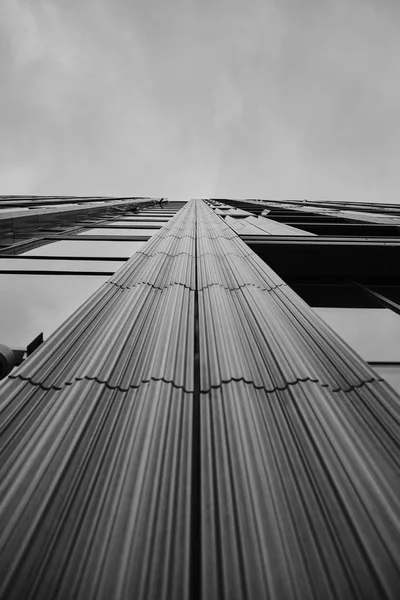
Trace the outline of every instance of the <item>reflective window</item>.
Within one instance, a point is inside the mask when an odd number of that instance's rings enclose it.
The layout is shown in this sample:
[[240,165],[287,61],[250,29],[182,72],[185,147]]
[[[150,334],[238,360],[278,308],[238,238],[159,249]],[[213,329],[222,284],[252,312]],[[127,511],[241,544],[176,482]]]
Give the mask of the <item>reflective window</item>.
[[0,274],[0,342],[11,347],[26,347],[40,332],[44,333],[45,339],[102,284],[110,277],[104,276],[96,276],[86,277],[70,275],[58,276]]
[[[144,214],[142,213],[137,217],[150,219],[154,218],[155,219],[169,220],[176,215],[174,214],[169,214],[171,215],[165,214],[148,213]],[[134,216],[135,218],[135,215],[131,215]]]
[[253,216],[242,217],[238,211],[234,216],[230,214],[226,214],[225,220],[229,225],[233,229],[240,235],[290,235],[309,236],[314,234],[295,227],[266,218]]
[[251,216],[251,213],[240,209],[231,208],[228,210],[217,209],[214,211],[218,214],[220,214],[229,215],[230,217],[237,218],[243,218]]
[[380,306],[371,296],[358,287],[350,284],[338,284],[334,285],[330,284],[322,285],[301,283],[290,284],[292,289],[304,299],[310,306],[317,307],[336,307],[379,308]]
[[51,271],[78,271],[107,272],[114,273],[125,261],[94,261],[72,260],[61,260],[57,259],[51,260],[47,259],[43,260],[37,259],[9,258],[0,258],[0,271]]
[[346,210],[339,210],[339,213],[347,214],[351,216],[352,215],[360,216],[361,217],[365,217],[368,219],[372,219],[375,217],[395,218],[397,217],[389,214],[381,213],[374,212],[372,213],[368,211]]
[[327,307],[317,307],[313,309],[363,358],[367,361],[379,362],[384,361],[400,361],[400,316],[388,309],[380,308],[349,308]]
[[154,235],[157,231],[157,229],[140,229],[110,228],[96,228],[85,231],[77,235],[102,235],[125,236],[131,236],[138,235],[145,236],[150,236]]
[[169,221],[170,219],[166,218],[146,216],[147,217],[119,217],[119,219],[114,221],[109,221],[110,225],[112,223],[120,223],[120,222],[124,224],[129,223],[141,223],[145,222],[156,223],[164,223]]
[[103,257],[108,258],[112,257],[125,258],[129,258],[143,246],[147,242],[139,241],[115,241],[95,240],[91,241],[87,240],[64,240],[33,249],[23,254],[25,255],[36,256],[66,256],[71,257],[75,256],[94,257]]
[[162,222],[158,221],[140,221],[127,220],[123,221],[113,221],[106,224],[111,226],[120,225],[118,226],[132,227],[133,229],[150,227],[153,228],[159,228],[163,226],[167,221]]
[[372,363],[371,366],[383,379],[387,381],[396,392],[400,394],[400,364],[392,364],[394,365],[386,364],[376,364]]
[[369,362],[385,362],[400,361],[400,316],[377,302],[376,299],[359,287],[350,283],[339,281],[335,284],[329,284],[308,283],[303,281],[291,285],[292,289],[302,297],[362,358]]
[[167,222],[171,219],[168,217],[157,216],[149,215],[139,215],[137,216],[119,216],[114,220],[120,220],[124,221],[137,222],[149,221],[154,222]]
[[249,222],[246,218],[234,218],[230,216],[226,216],[225,220],[229,226],[233,229],[240,235],[262,235],[264,232],[253,224]]
[[66,207],[75,206],[79,206],[79,204],[75,203],[66,203],[62,202],[64,203],[54,204],[49,204],[46,206],[40,206],[40,208],[53,208],[62,207],[62,208]]
[[381,295],[396,303],[400,305],[400,286],[370,286],[373,291],[375,291]]

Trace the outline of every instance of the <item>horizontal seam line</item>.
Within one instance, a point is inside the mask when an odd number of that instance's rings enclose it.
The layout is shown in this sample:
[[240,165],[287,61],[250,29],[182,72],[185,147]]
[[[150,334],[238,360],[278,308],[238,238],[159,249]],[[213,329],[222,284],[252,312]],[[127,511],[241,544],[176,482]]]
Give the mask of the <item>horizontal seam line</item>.
[[78,377],[70,381],[67,381],[59,385],[47,385],[34,381],[33,378],[25,377],[22,375],[11,376],[8,378],[15,380],[19,379],[19,380],[27,382],[34,386],[46,391],[54,390],[61,391],[67,387],[72,386],[78,382],[90,381],[94,381],[100,385],[103,385],[111,390],[117,390],[125,393],[131,389],[139,389],[143,385],[148,384],[151,382],[162,382],[171,385],[176,389],[180,389],[186,393],[193,393],[193,390],[188,389],[183,385],[179,385],[170,380],[168,380],[162,377],[154,377],[143,379],[137,384],[131,384],[127,386],[117,385],[112,385],[108,382],[100,379],[94,376],[86,376]]
[[347,388],[338,387],[334,387],[327,383],[322,383],[319,379],[315,379],[310,377],[302,378],[298,378],[294,381],[287,382],[284,386],[276,386],[272,388],[268,388],[264,385],[258,385],[252,381],[249,381],[242,377],[238,378],[233,377],[228,380],[222,380],[220,383],[212,385],[205,389],[201,389],[201,393],[208,393],[212,390],[219,389],[223,386],[233,382],[242,382],[253,387],[258,390],[262,390],[269,394],[278,391],[283,391],[289,388],[302,383],[312,383],[328,389],[332,392],[341,392],[346,393],[362,387],[368,384],[376,382],[384,382],[383,378],[373,378],[363,381],[358,384],[349,385]]
[[[194,236],[190,234],[176,235],[172,233],[169,233],[168,230],[164,230],[162,235],[157,236],[157,238],[154,237],[156,236],[152,236],[148,239],[157,239],[158,243],[161,239],[167,239],[171,237],[175,238],[176,239],[182,239],[187,237],[191,238],[195,240],[195,236]],[[167,233],[167,235],[163,234]]]
[[132,289],[136,287],[141,285],[145,285],[161,291],[169,288],[175,286],[180,286],[185,288],[191,291],[196,291],[200,292],[205,290],[213,286],[218,286],[228,291],[236,291],[243,288],[248,287],[253,287],[261,291],[265,291],[269,292],[281,287],[287,287],[287,284],[284,283],[278,284],[269,288],[261,287],[257,285],[252,283],[248,283],[240,285],[234,288],[230,288],[227,286],[217,282],[214,282],[202,287],[197,289],[186,284],[179,282],[173,282],[169,284],[162,287],[152,284],[148,282],[138,282],[131,285],[123,285],[113,281],[109,281],[105,282],[121,289]]
[[[273,393],[279,391],[284,391],[293,386],[303,383],[312,383],[328,389],[333,392],[342,392],[346,393],[375,382],[385,382],[382,378],[373,378],[349,386],[345,388],[332,386],[310,377],[302,378],[298,378],[294,381],[288,382],[283,386],[276,386],[269,388],[264,385],[258,385],[250,380],[246,380],[244,377],[238,378],[233,377],[226,380],[222,380],[217,384],[212,385],[205,389],[200,389],[201,393],[208,393],[212,390],[219,389],[223,386],[235,382],[241,382],[247,385],[251,385],[255,389],[264,391],[267,393]],[[104,386],[111,390],[117,390],[122,392],[126,392],[131,389],[138,389],[143,385],[152,382],[162,382],[171,385],[176,389],[180,389],[186,393],[193,393],[193,390],[188,389],[182,385],[175,384],[172,380],[168,380],[162,377],[156,378],[154,377],[143,379],[137,384],[132,384],[127,386],[113,385],[94,376],[89,376],[77,377],[71,381],[67,381],[60,385],[51,385],[47,386],[30,378],[20,375],[12,376],[8,378],[15,380],[19,379],[28,382],[32,385],[46,391],[53,390],[61,391],[65,388],[71,386],[80,381],[94,381],[99,384]]]
[[[139,250],[134,254],[140,254],[147,257],[147,258],[151,258],[156,256],[160,254],[167,256],[171,258],[177,257],[182,255],[186,255],[194,259],[195,259],[194,253],[184,252],[186,251],[178,252],[175,254],[171,254],[167,252],[163,251],[154,252],[154,254],[149,254],[145,252]],[[198,254],[198,258],[201,258],[205,256],[221,257],[229,256],[233,256],[239,258],[247,258],[253,255],[250,253],[241,254],[232,252],[223,252],[222,254],[218,254],[211,252],[205,252]]]

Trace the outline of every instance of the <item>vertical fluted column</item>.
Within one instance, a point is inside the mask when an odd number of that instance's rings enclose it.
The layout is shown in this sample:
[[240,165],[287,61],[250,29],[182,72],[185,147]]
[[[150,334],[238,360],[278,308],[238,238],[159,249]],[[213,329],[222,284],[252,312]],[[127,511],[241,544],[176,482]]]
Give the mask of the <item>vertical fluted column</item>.
[[185,599],[190,597],[191,543],[194,357],[195,230],[194,207],[189,205],[182,210],[79,309],[1,388],[0,465],[0,561],[1,565],[0,598],[53,600],[58,599]]

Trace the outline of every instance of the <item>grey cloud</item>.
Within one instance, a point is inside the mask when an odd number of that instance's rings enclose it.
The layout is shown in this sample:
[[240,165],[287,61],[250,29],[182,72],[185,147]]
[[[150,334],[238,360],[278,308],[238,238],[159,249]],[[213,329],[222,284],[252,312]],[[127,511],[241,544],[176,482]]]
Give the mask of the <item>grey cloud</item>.
[[2,28],[0,43],[0,68],[5,91],[0,98],[0,181],[1,193],[86,193],[197,196],[203,195],[386,200],[397,201],[399,145],[399,10],[395,2],[352,1],[248,1],[240,0],[205,2],[174,0],[170,2],[109,0],[89,1],[4,0],[0,13]]

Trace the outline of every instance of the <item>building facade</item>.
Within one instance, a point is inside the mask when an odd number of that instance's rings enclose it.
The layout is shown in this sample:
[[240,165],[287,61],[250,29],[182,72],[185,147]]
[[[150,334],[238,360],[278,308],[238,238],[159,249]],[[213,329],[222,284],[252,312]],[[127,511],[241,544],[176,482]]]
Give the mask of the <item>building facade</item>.
[[4,198],[0,200],[2,307],[3,374],[9,373],[1,385],[0,532],[1,598],[74,599],[245,599],[397,598],[400,587],[400,395],[400,293],[398,272],[400,212],[398,206],[304,201],[194,200],[184,203],[145,198]]

